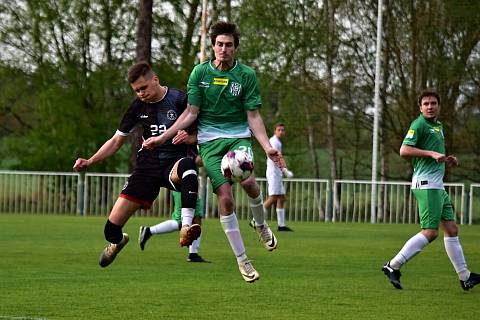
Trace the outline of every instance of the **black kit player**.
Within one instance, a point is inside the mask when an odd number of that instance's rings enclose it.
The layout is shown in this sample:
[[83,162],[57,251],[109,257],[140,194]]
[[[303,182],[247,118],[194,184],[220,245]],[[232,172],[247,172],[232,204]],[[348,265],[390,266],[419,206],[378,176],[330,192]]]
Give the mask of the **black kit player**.
[[[201,235],[201,227],[197,224],[191,224],[194,216],[198,190],[197,168],[193,159],[188,157],[190,145],[184,144],[174,144],[170,141],[151,150],[141,148],[137,154],[136,166],[112,208],[104,229],[105,238],[109,243],[101,254],[99,263],[101,267],[105,267],[112,263],[116,256],[127,243],[129,239],[128,234],[122,232],[122,228],[133,214],[140,208],[149,209],[156,198],[161,187],[181,192],[182,213],[182,227],[180,233],[180,246],[188,246]],[[113,137],[104,143],[93,156],[88,159],[78,158],[73,167],[75,171],[80,171],[115,154],[127,140],[130,133],[139,125],[143,127],[143,140],[160,135],[168,129],[184,111],[187,105],[187,98],[184,92],[161,85],[159,79],[147,62],[140,62],[133,65],[128,71],[128,80],[137,97],[132,101]]]

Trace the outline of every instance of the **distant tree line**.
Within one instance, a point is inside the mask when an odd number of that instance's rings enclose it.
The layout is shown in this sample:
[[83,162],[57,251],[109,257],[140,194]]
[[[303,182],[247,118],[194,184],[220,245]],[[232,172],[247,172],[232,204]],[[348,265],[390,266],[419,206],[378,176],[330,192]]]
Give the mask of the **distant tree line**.
[[[184,90],[190,71],[199,60],[202,0],[149,1],[99,0],[7,0],[0,3],[0,168],[5,169],[70,171],[74,158],[91,154],[115,132],[120,117],[133,96],[125,75],[128,67],[137,60],[146,59],[151,62],[163,83]],[[369,179],[371,175],[372,117],[375,59],[377,0],[305,0],[237,1],[208,1],[208,24],[219,19],[232,20],[239,25],[242,34],[238,58],[257,69],[263,101],[262,113],[270,134],[274,123],[286,123],[285,156],[293,172],[302,177]],[[441,120],[444,124],[448,152],[457,155],[461,162],[460,168],[449,173],[448,180],[480,181],[480,25],[478,21],[480,2],[465,0],[384,0],[383,25],[380,151],[379,165],[381,178],[391,180],[409,179],[410,164],[398,156],[398,150],[409,124],[418,114],[416,98],[424,87],[436,88],[442,97]],[[98,171],[127,172],[132,149],[124,148],[117,156],[93,168]],[[257,176],[264,176],[264,154],[256,147]]]

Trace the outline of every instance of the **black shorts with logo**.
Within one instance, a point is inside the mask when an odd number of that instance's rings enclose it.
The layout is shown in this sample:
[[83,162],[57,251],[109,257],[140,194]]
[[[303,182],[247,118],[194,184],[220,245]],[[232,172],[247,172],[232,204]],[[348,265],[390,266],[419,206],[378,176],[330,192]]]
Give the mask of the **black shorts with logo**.
[[121,197],[137,203],[141,204],[142,208],[146,209],[150,208],[152,204],[157,197],[161,187],[167,188],[178,192],[180,187],[174,184],[170,179],[170,172],[177,161],[173,161],[172,163],[158,170],[135,169],[125,184],[120,194]]

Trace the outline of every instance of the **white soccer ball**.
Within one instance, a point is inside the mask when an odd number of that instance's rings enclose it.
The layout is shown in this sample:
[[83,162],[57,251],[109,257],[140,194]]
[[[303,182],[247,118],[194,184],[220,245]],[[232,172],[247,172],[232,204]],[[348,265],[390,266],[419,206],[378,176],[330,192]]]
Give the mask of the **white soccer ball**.
[[246,152],[239,149],[227,152],[222,159],[221,164],[221,169],[222,173],[226,178],[231,180],[235,182],[239,182],[244,180],[248,178],[252,174],[254,167],[252,157]]

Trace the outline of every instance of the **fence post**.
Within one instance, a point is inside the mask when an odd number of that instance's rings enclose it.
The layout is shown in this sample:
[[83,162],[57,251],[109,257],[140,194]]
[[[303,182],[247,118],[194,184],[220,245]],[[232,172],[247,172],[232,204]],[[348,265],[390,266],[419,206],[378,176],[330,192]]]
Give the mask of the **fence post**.
[[470,213],[470,203],[471,205],[470,199],[470,195],[469,191],[465,191],[464,194],[464,204],[463,217],[462,224],[471,224]]
[[77,190],[77,214],[78,214],[82,216],[84,215],[84,209],[85,185],[84,183],[85,179],[85,172],[81,171],[78,175]]
[[331,222],[332,220],[332,216],[333,204],[332,202],[333,196],[334,180],[332,180],[330,179],[327,184],[327,188],[326,192],[327,200],[325,216],[325,222]]

